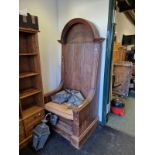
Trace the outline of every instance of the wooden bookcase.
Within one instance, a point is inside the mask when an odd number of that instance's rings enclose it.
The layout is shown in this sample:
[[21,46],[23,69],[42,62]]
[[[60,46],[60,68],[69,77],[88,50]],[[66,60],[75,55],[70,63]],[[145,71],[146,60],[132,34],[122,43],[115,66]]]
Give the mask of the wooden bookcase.
[[39,31],[34,29],[28,28],[21,28],[20,26],[19,31],[19,138],[20,148],[26,144],[27,142],[31,140],[32,134],[32,129],[43,119],[44,115],[44,104],[43,93],[42,82],[40,66],[39,48],[38,45],[38,33]]

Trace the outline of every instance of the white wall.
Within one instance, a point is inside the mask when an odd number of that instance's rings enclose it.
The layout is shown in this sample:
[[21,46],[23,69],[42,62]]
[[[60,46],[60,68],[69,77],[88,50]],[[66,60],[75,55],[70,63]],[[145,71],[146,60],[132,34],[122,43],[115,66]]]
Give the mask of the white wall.
[[[100,36],[106,38],[107,34],[108,13],[109,5],[109,0],[58,0],[58,17],[59,37],[61,36],[61,33],[64,26],[68,21],[74,18],[83,18],[88,20],[94,23],[99,31],[100,32]],[[102,69],[101,76],[100,86],[99,111],[99,118],[101,121],[102,115],[102,109],[103,91],[103,82],[105,58],[105,53],[106,41],[104,41],[103,45],[102,56],[101,71]]]
[[20,7],[19,5],[20,10],[27,8],[30,14],[38,16],[39,20],[39,28],[41,32],[37,35],[39,35],[39,46],[40,50],[41,66],[42,71],[43,85],[44,91],[45,93],[52,89],[54,89],[58,85],[60,78],[60,72],[58,66],[58,49],[59,43],[56,41],[59,39],[58,34],[58,24],[57,9],[56,0],[21,0],[19,1]]
[[125,13],[122,13],[116,12],[116,25],[117,23],[116,28],[117,43],[118,42],[122,42],[122,38],[123,34],[126,35],[130,35],[135,34],[135,27],[124,14]]

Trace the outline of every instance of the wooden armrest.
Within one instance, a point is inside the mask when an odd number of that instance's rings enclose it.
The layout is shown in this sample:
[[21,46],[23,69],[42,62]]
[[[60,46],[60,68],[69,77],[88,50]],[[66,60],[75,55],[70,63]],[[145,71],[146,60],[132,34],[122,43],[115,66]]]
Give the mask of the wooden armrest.
[[85,108],[90,102],[91,104],[91,100],[92,101],[95,94],[95,89],[91,89],[87,97],[78,107],[74,107],[73,110],[73,112],[77,113],[78,112]]
[[53,113],[66,119],[73,120],[73,113],[72,109],[68,109],[68,106],[65,104],[59,104],[52,102],[47,102],[49,103],[45,104],[45,109],[48,111]]
[[45,103],[46,103],[50,101],[49,97],[53,95],[61,90],[63,86],[63,82],[61,82],[57,88],[45,94],[44,93],[44,97]]

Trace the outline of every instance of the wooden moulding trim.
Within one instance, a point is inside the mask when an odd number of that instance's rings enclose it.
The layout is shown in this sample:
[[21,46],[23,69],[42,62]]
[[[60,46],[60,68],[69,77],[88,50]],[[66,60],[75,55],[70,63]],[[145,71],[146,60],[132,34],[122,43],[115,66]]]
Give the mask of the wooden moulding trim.
[[114,63],[114,66],[118,66],[127,67],[133,67],[133,64],[129,62],[130,63],[125,63],[127,62],[123,63],[122,62],[120,63]]
[[19,31],[21,32],[32,33],[37,33],[41,31],[35,29],[29,28],[27,28],[19,27]]
[[37,52],[27,53],[23,53],[25,52],[21,53],[23,52],[19,53],[19,56],[34,56],[38,54]]
[[106,39],[104,38],[96,38],[95,37],[94,42],[99,42],[100,43],[104,41]]
[[69,141],[70,141],[71,137],[70,139],[71,135],[70,135],[62,130],[63,129],[57,128],[52,128],[52,129],[63,137]]
[[29,136],[19,143],[20,147],[18,148],[22,149],[28,142],[29,144],[30,139],[31,141],[32,135]]
[[[104,38],[94,38],[93,42],[103,43],[102,42],[106,39]],[[62,40],[57,40],[60,44],[64,44],[66,43]]]
[[79,18],[75,18],[71,20],[65,25],[65,26],[62,32],[61,39],[57,41],[60,42],[58,43],[65,44],[66,40],[66,37],[68,32],[73,25],[78,24],[82,24],[86,25],[90,30],[91,28],[92,34],[93,32],[94,42],[98,41],[97,42],[102,40],[99,35],[99,33],[94,25],[94,24],[89,21],[85,19]]
[[[79,137],[72,135],[71,137],[72,141],[74,141],[80,145],[78,146],[74,146],[78,149],[79,149],[81,145],[80,143],[84,138],[86,139],[82,142],[84,143],[87,139],[88,137],[91,132],[92,130],[93,132],[94,127],[96,127],[98,120],[98,118],[96,118],[87,128]],[[85,138],[86,136],[87,138]]]

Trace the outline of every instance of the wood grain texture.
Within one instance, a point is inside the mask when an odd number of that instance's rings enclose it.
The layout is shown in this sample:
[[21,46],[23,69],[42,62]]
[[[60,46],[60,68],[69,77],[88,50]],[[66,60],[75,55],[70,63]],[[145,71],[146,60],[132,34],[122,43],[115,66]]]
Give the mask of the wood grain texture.
[[42,111],[43,111],[43,107],[38,106],[34,105],[35,106],[32,106],[29,108],[23,111],[23,119],[29,118],[30,117],[35,114],[41,115],[39,114],[41,110]]
[[132,77],[132,74],[133,66],[131,62],[122,62],[118,63],[115,63],[113,69],[113,74],[115,77],[115,83],[117,84],[121,84],[117,87],[113,88],[113,93],[116,94],[124,96],[128,96],[130,85],[130,81]]
[[45,109],[51,111],[51,112],[57,114],[55,115],[61,116],[67,119],[72,120],[73,120],[73,113],[72,109],[69,109],[67,105],[63,104],[58,104],[53,102],[49,102],[45,105]]
[[20,113],[19,111],[20,116],[20,120],[22,124],[20,122],[20,128],[19,132],[20,138],[20,148],[21,148],[27,144],[31,139],[32,135],[32,130],[34,126],[41,122],[44,116],[44,101],[43,92],[42,81],[40,65],[40,59],[38,41],[38,36],[37,34],[38,30],[36,30],[28,28],[20,28],[19,31],[19,107]]
[[21,27],[19,29],[20,32],[30,33],[34,34],[32,33],[37,33],[41,31],[31,28],[27,28]]
[[20,99],[22,99],[36,94],[40,92],[41,92],[41,90],[33,88],[29,88],[31,89],[27,89],[20,92]]
[[114,43],[113,52],[113,63],[118,63],[126,60],[126,48],[119,43],[114,42],[116,43]]
[[[92,23],[84,19],[77,18],[68,22],[62,31],[61,40],[58,42],[62,44],[62,58],[61,81],[61,85],[55,90],[50,92],[45,95],[46,110],[54,113],[58,115],[61,119],[58,123],[54,130],[60,134],[68,140],[69,140],[74,147],[79,148],[86,140],[88,136],[92,131],[95,127],[98,119],[98,104],[96,96],[96,88],[98,77],[98,70],[100,62],[103,38],[100,38],[98,31]],[[78,90],[84,95],[85,99],[80,105],[69,110],[68,114],[71,113],[73,118],[70,118],[63,112],[68,110],[64,109],[63,109],[57,105],[57,111],[54,111],[55,107],[52,108],[52,105],[50,96],[56,93],[61,90],[65,88]],[[70,120],[70,124],[66,123]]]
[[71,144],[78,149],[80,149],[80,148],[86,141],[91,134],[97,126],[98,121],[97,117],[96,119],[92,121],[90,125],[88,126],[87,127],[83,133],[79,136],[72,135],[71,140]]
[[32,135],[29,136],[24,139],[24,140],[19,143],[20,144],[19,147],[21,149],[25,147],[32,139]]
[[19,122],[19,142],[23,141],[25,138],[25,132],[23,122],[21,119]]
[[21,73],[19,74],[19,78],[25,78],[37,75],[40,73],[30,72],[23,72],[25,73]]
[[44,111],[42,108],[40,111],[33,114],[29,117],[25,119],[24,118],[24,123],[26,135],[27,137],[31,135],[32,133],[33,128],[39,123],[41,122],[41,121],[44,117]]

